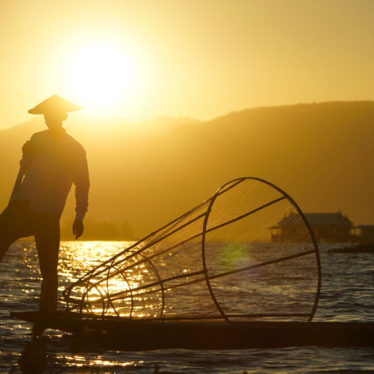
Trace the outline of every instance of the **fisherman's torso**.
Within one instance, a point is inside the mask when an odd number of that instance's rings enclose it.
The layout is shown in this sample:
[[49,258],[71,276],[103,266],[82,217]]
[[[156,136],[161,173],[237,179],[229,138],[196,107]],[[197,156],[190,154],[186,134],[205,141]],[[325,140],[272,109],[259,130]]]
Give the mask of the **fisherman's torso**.
[[48,130],[33,135],[25,148],[24,156],[22,162],[25,176],[21,184],[13,196],[13,200],[30,200],[30,205],[31,209],[37,212],[45,214],[61,214],[65,204],[66,199],[72,184],[75,164],[80,163],[84,153],[83,147],[75,140],[64,131],[57,135]]

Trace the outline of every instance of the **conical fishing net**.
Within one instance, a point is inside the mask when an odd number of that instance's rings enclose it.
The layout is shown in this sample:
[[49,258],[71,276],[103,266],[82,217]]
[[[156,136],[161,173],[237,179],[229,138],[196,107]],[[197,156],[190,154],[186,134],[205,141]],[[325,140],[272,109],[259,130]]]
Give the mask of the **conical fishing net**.
[[311,320],[317,305],[320,287],[320,270],[318,249],[311,230],[298,206],[286,193],[268,182],[255,178],[240,178],[225,184],[210,198],[193,209],[114,256],[89,272],[64,291],[67,310],[94,314],[98,316],[115,316],[129,318],[176,320],[207,319],[244,320]]

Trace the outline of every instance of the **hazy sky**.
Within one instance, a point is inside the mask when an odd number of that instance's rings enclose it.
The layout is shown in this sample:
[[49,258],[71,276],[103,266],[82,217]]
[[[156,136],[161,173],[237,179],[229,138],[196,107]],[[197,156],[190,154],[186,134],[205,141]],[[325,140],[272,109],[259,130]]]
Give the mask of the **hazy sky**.
[[1,115],[0,126],[7,127],[30,118],[26,110],[56,92],[74,100],[91,110],[96,107],[98,112],[120,116],[133,120],[149,119],[161,115],[188,116],[200,119],[209,119],[228,112],[261,105],[276,105],[313,101],[374,99],[374,0],[172,0],[166,1],[116,0],[0,0],[0,79]]

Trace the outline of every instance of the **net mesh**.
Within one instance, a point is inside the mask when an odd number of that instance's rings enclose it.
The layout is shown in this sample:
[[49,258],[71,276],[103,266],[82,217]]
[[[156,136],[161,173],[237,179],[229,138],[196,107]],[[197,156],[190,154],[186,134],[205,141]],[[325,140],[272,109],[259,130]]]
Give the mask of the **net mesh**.
[[289,196],[272,184],[256,178],[241,178],[225,184],[211,198],[90,271],[64,291],[67,310],[95,314],[99,316],[116,316],[128,318],[161,319],[184,319],[267,320],[311,320],[317,304],[320,285],[320,272],[318,250],[313,235],[300,210]]

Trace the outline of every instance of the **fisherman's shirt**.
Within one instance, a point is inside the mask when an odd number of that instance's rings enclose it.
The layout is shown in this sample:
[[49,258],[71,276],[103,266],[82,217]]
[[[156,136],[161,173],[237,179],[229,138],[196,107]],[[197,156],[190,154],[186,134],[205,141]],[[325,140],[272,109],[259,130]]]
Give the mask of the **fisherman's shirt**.
[[12,200],[29,200],[31,210],[43,214],[50,214],[61,215],[69,192],[73,183],[75,184],[76,207],[76,212],[77,218],[83,219],[88,205],[89,176],[85,150],[80,143],[63,130],[57,134],[48,130],[36,133],[31,138],[24,146],[24,151],[21,166],[24,171],[24,177],[21,183],[12,196]]

